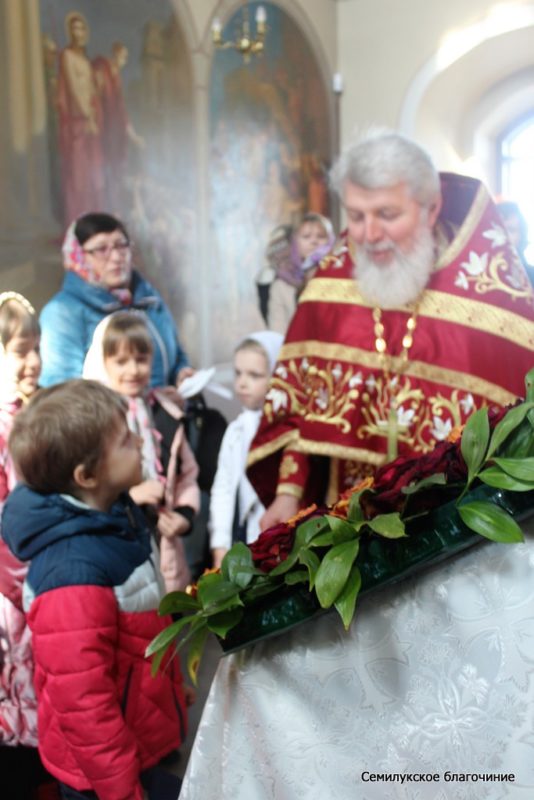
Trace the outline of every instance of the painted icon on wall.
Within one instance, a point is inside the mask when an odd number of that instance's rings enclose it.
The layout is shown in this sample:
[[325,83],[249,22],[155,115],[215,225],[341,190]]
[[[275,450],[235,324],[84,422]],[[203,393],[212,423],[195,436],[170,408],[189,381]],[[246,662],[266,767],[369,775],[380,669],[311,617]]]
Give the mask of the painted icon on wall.
[[52,205],[58,221],[65,229],[73,219],[89,211],[104,210],[125,220],[135,241],[137,262],[142,262],[143,273],[160,288],[183,329],[187,312],[194,319],[196,298],[188,277],[192,263],[196,220],[193,123],[192,74],[189,52],[183,32],[168,0],[116,0],[112,3],[92,0],[41,0],[41,22],[44,66],[48,104],[48,128]]
[[[271,231],[278,224],[297,224],[305,212],[314,211],[330,216],[330,207],[327,174],[332,152],[332,128],[327,91],[311,46],[292,18],[276,5],[265,4],[269,26],[262,58],[253,57],[247,65],[239,53],[231,49],[216,52],[213,61],[210,90],[211,134],[211,219],[216,251],[217,269],[213,276],[218,301],[214,311],[216,330],[215,340],[223,342],[231,335],[235,341],[245,332],[262,324],[259,316],[255,278],[263,265],[265,249]],[[239,9],[224,27],[224,40],[233,39],[242,15]],[[252,20],[258,4],[252,2],[249,7]]]

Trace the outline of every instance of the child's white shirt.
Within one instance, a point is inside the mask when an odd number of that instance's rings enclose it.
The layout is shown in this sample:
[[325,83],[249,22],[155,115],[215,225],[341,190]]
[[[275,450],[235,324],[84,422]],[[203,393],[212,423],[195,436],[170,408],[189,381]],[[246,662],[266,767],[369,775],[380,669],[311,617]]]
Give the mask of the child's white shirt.
[[265,510],[256,493],[245,474],[247,457],[250,445],[258,428],[262,411],[245,409],[228,426],[224,435],[219,453],[216,474],[210,496],[210,520],[209,525],[211,549],[220,548],[229,549],[232,545],[232,532],[237,496],[239,504],[239,523],[246,526],[247,543],[254,542],[260,532],[259,521]]

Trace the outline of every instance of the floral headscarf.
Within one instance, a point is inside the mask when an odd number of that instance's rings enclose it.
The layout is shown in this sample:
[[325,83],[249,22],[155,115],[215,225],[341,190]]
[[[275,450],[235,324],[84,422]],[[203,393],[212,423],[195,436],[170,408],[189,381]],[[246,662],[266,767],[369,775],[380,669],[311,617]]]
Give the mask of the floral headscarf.
[[311,219],[303,218],[301,225],[307,222],[322,225],[328,236],[328,240],[325,244],[320,246],[303,261],[299,255],[298,248],[297,235],[300,225],[293,230],[288,226],[279,226],[272,232],[267,250],[267,256],[273,265],[276,272],[276,277],[297,288],[301,287],[306,271],[316,266],[331,250],[335,242],[335,237],[330,219],[317,214],[317,219]]
[[75,234],[75,228],[78,220],[74,220],[69,226],[66,232],[62,246],[63,264],[65,269],[76,273],[80,277],[88,282],[97,283],[96,275],[87,262],[82,247]]

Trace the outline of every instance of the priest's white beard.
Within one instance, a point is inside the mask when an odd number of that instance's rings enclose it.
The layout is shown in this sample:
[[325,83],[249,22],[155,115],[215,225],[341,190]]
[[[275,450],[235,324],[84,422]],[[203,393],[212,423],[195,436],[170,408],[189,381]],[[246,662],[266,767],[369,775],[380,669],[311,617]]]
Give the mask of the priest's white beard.
[[[386,309],[408,305],[417,299],[427,284],[434,267],[435,243],[432,230],[424,218],[420,223],[412,249],[409,253],[402,253],[397,245],[389,240],[383,241],[376,245],[365,245],[358,249],[356,278],[360,292],[366,301]],[[377,252],[391,248],[394,252],[393,261],[386,265],[376,264],[373,260],[373,252]]]

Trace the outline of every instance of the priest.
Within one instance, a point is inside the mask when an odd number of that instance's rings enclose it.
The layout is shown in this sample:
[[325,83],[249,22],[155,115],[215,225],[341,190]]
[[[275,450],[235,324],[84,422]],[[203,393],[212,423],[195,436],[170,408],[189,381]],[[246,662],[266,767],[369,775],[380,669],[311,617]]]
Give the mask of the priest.
[[330,501],[397,455],[415,455],[433,448],[480,406],[506,406],[524,393],[524,376],[534,364],[534,297],[527,276],[488,192],[478,180],[454,174],[438,174],[427,153],[416,143],[392,131],[375,129],[349,146],[332,169],[332,180],[347,215],[347,229],[330,255],[325,258],[301,296],[274,373],[261,423],[249,454],[249,476],[267,510],[261,523],[264,529],[291,517],[308,502]]

